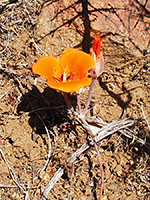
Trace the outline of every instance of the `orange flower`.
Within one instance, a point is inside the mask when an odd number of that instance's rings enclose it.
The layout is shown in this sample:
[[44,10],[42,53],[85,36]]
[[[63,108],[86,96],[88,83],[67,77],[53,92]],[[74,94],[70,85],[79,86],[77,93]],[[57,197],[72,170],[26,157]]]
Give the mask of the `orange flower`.
[[47,83],[49,87],[65,92],[69,93],[70,92],[74,92],[85,86],[89,85],[91,83],[91,79],[87,77],[88,71],[89,70],[94,66],[94,59],[89,55],[81,51],[74,49],[69,49],[64,51],[63,51],[61,56],[59,60],[51,56],[43,56],[39,58],[35,64],[34,64],[32,69],[34,73],[43,76],[47,79]]
[[104,61],[103,54],[101,48],[101,40],[102,40],[100,36],[96,35],[94,37],[94,42],[92,46],[92,50],[91,50],[90,54],[94,59],[95,63],[94,67],[90,70],[89,71],[90,76],[94,79],[98,78],[102,73],[103,71],[104,65]]

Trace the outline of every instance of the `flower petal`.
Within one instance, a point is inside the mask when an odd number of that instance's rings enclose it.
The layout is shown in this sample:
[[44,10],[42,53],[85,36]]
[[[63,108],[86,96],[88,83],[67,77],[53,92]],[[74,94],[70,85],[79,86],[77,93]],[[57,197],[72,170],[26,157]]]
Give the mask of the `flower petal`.
[[61,82],[61,83],[50,81],[48,79],[47,85],[48,83],[48,86],[54,89],[62,91],[67,93],[71,92],[75,92],[79,90],[79,89],[91,84],[91,79],[86,77],[84,78],[83,78],[79,80],[75,80],[68,82]]
[[73,49],[66,51],[66,53],[62,54],[62,57],[60,59],[60,64],[64,69],[67,65],[67,67],[70,71],[74,71],[78,77],[79,78],[80,78],[86,74],[88,70],[92,68],[93,67],[95,63],[94,64],[94,59],[90,55],[78,50],[71,50]]
[[52,75],[51,74],[57,69],[59,68],[57,67],[59,62],[58,61],[57,59],[51,56],[43,56],[39,58],[33,66],[32,69],[33,72],[39,75],[43,76],[47,79],[51,79]]
[[104,61],[103,54],[101,48],[101,40],[102,40],[100,36],[96,35],[94,37],[94,42],[92,46],[92,51],[91,49],[90,55],[94,58],[95,64],[93,68],[89,70],[89,73],[92,79],[96,79],[97,78],[102,74],[104,67]]
[[61,57],[65,55],[66,54],[77,51],[80,51],[73,48],[69,48],[71,49],[67,49],[62,52]]

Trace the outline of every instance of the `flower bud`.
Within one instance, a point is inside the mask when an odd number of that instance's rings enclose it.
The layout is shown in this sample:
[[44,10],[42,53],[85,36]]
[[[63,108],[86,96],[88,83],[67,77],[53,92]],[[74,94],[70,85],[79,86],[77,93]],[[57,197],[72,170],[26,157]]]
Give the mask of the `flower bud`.
[[102,73],[103,71],[104,65],[104,61],[103,54],[101,48],[101,40],[102,40],[100,36],[95,35],[94,38],[94,42],[92,46],[92,51],[91,49],[90,55],[94,58],[95,64],[93,68],[89,70],[89,75],[94,79],[98,78]]

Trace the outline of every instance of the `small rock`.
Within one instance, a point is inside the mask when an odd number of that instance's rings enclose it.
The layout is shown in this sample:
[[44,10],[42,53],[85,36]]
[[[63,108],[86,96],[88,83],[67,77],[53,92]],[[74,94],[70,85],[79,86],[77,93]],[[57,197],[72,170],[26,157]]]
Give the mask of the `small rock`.
[[49,173],[47,173],[43,171],[41,171],[39,175],[40,180],[41,178],[42,183],[48,183],[50,178],[48,174]]
[[87,187],[85,193],[85,195],[90,195],[91,194],[91,190],[90,187]]
[[67,189],[71,188],[70,187],[70,185],[66,184],[64,184],[64,188]]
[[41,186],[40,190],[40,194],[44,194],[43,193],[45,189],[44,186]]
[[107,196],[103,196],[105,197],[102,197],[102,200],[108,200]]
[[137,146],[136,148],[135,146],[134,148],[137,153],[138,149]]
[[20,200],[20,198],[18,194],[17,193],[13,193],[11,196],[11,199],[14,200]]
[[5,103],[1,102],[0,105],[0,111],[3,112],[8,112],[8,110],[9,112],[8,107]]
[[41,193],[40,189],[37,189],[36,192],[37,195],[41,195]]
[[130,165],[133,165],[134,163],[134,161],[132,160],[130,160]]
[[116,171],[117,174],[120,178],[122,174],[122,167],[121,166],[117,166]]
[[43,172],[42,170],[39,175],[39,178],[42,179],[43,179],[43,178],[45,174],[44,170]]
[[86,196],[82,196],[82,200],[87,200],[87,197]]

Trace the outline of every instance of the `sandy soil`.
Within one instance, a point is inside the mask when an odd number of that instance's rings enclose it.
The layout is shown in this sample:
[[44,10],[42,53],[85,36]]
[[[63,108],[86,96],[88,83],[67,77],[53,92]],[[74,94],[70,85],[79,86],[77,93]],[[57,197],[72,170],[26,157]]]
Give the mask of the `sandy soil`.
[[[32,73],[31,66],[41,55],[46,54],[59,58],[62,51],[71,47],[89,52],[95,34],[99,34],[103,37],[102,46],[105,62],[105,68],[103,73],[96,83],[92,95],[90,107],[87,116],[92,120],[101,122],[98,126],[98,130],[109,126],[107,130],[112,131],[109,127],[111,123],[121,120],[122,127],[125,120],[130,120],[131,124],[118,129],[98,143],[101,154],[104,171],[104,183],[103,200],[128,200],[132,199],[146,200],[150,198],[150,156],[150,58],[148,39],[143,42],[140,30],[136,30],[138,41],[133,33],[130,39],[125,31],[123,38],[118,32],[112,32],[106,27],[100,28],[97,14],[102,15],[100,11],[93,10],[89,5],[96,5],[91,1],[82,3],[73,1],[45,1],[30,1],[24,0],[12,1],[2,0],[0,7],[0,31],[1,35],[0,54],[0,148],[0,199],[5,200],[9,199],[16,200],[27,199],[36,200],[40,199],[48,183],[59,169],[63,169],[63,174],[47,195],[47,199],[68,199],[95,200],[99,198],[99,185],[102,179],[95,149],[92,145],[75,159],[71,164],[67,159],[91,138],[78,121],[68,114],[62,94],[48,87],[44,79]],[[149,0],[143,12],[143,22],[147,28],[149,9]],[[80,96],[81,104],[83,110],[87,98],[88,88],[86,88]],[[77,109],[75,95],[69,96],[75,109]],[[149,31],[143,33],[143,38],[149,36]],[[105,5],[111,15],[112,7]],[[121,22],[114,18],[116,24]],[[50,152],[51,143],[51,156],[47,159]],[[44,167],[47,160],[49,165]],[[50,143],[48,137],[48,131],[50,135]],[[118,30],[123,30],[120,25]],[[97,9],[101,6],[97,3]],[[117,13],[115,4],[113,5]]]

